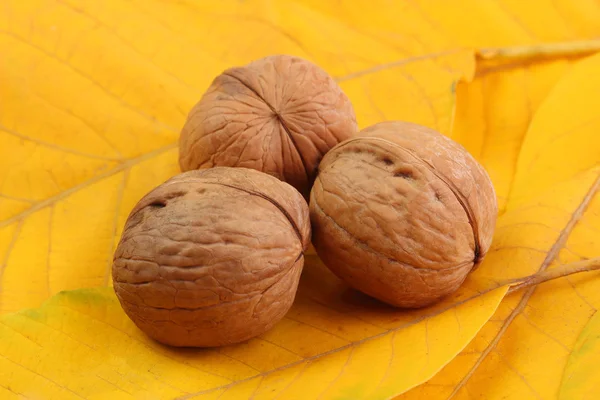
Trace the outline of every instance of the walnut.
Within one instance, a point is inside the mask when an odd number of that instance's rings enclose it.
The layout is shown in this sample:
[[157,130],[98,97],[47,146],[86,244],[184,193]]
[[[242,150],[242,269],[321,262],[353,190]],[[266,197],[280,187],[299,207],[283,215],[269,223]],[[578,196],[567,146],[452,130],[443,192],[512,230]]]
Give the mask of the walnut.
[[242,67],[228,69],[215,79],[205,94],[190,112],[180,137],[180,166],[183,171],[220,166],[252,168],[272,175],[292,185],[307,198],[315,176],[318,164],[325,153],[338,143],[352,136],[357,130],[356,117],[350,101],[331,77],[316,65],[297,57],[278,55],[260,59]]
[[129,216],[114,256],[113,271],[114,289],[125,312],[141,330],[156,340],[169,345],[206,347],[225,345],[243,341],[261,334],[269,329],[284,316],[293,302],[304,261],[304,253],[309,244],[310,228],[307,204],[300,194],[291,186],[269,175],[249,169],[219,167],[212,169],[187,172],[174,177],[153,190],[139,201]]
[[369,295],[395,306],[411,308],[426,306],[455,291],[461,284],[469,272],[481,262],[490,246],[495,225],[497,206],[494,189],[486,172],[461,146],[433,130],[415,124],[400,122],[383,122],[365,129],[357,137],[339,144],[324,157],[311,193],[310,208],[314,246],[318,254],[332,271],[351,286]]

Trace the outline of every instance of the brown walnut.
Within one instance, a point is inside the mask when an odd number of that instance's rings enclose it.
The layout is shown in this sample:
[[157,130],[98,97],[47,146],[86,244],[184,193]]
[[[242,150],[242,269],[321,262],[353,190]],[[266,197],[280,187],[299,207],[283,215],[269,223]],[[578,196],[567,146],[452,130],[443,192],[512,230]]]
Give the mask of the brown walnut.
[[318,254],[332,271],[351,286],[369,295],[396,306],[409,308],[426,306],[455,291],[462,283],[470,271],[481,262],[490,246],[495,225],[497,206],[494,189],[486,172],[463,147],[433,130],[412,123],[398,122],[383,122],[365,129],[356,137],[339,144],[324,157],[311,193],[310,208],[314,246]]
[[357,130],[356,117],[350,101],[333,79],[322,69],[310,62],[294,56],[276,55],[257,60],[245,66],[228,69],[216,78],[202,98],[190,112],[180,135],[180,166],[183,171],[221,166],[252,168],[272,175],[294,186],[307,198],[319,163],[324,154],[338,143],[352,136]]
[[146,195],[131,212],[114,256],[113,271],[114,289],[125,312],[141,330],[156,340],[169,345],[206,347],[225,345],[243,341],[264,333],[283,317],[293,302],[304,261],[304,252],[309,244],[310,228],[307,203],[295,189],[271,176],[250,169],[219,167],[200,171],[192,171],[175,176]]

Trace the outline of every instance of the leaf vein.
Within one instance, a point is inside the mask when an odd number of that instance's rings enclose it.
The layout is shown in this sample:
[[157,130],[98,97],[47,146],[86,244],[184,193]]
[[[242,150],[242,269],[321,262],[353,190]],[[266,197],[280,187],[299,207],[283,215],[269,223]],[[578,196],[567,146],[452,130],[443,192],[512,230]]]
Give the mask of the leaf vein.
[[[555,259],[561,249],[565,244],[570,234],[581,218],[597,192],[600,188],[600,173],[579,205],[572,214],[571,218],[559,235],[557,239],[548,252],[546,257],[537,271],[545,271]],[[518,304],[502,325],[494,338],[488,345],[475,363],[460,381],[448,398],[449,399],[453,398],[467,383],[492,350],[494,350],[515,318],[522,312],[536,289],[536,285],[526,290]]]

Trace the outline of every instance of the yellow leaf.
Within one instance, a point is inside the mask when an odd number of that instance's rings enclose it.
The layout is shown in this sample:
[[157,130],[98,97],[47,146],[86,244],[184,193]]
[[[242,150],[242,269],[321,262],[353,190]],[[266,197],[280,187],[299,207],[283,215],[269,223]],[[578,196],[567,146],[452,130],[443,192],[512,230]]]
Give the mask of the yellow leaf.
[[[449,359],[468,343],[491,315],[506,292],[507,287],[492,290],[469,301],[452,304],[449,312],[433,312],[409,319],[397,312],[361,298],[356,306],[346,304],[347,299],[357,295],[340,284],[330,285],[337,280],[313,257],[302,280],[297,301],[288,315],[271,331],[244,344],[216,349],[187,350],[168,348],[149,339],[124,314],[111,288],[77,290],[58,294],[39,308],[6,315],[0,318],[0,387],[6,396],[20,394],[34,398],[195,398],[268,398],[334,398],[350,395],[360,398],[385,398],[416,385],[440,369],[440,360]],[[330,304],[310,296],[323,280],[328,281]]]
[[[459,45],[472,48],[516,46],[569,40],[597,38],[600,9],[594,0],[532,0],[528,1],[508,0],[461,0],[460,4],[450,4],[445,0],[397,2],[365,0],[358,0],[350,2],[333,2],[310,0],[305,2],[331,16],[340,17],[357,30],[375,38],[382,43],[402,49],[429,48],[433,51]],[[424,41],[417,40],[422,34]]]
[[570,357],[566,365],[558,398],[566,400],[575,398],[583,400],[590,400],[595,399],[600,391],[600,374],[598,373],[597,362],[600,357],[600,315],[596,313],[589,321],[582,331],[572,349]]
[[461,143],[485,166],[494,184],[498,198],[500,213],[503,212],[512,189],[519,155],[530,122],[540,104],[557,81],[570,67],[572,63],[593,52],[600,51],[600,39],[557,43],[543,46],[525,46],[506,48],[483,49],[478,52],[478,63],[475,78],[472,82],[459,82],[457,89],[456,119],[451,137]]
[[[559,81],[539,107],[526,134],[518,159],[514,184],[505,212],[499,219],[497,239],[493,251],[499,246],[507,249],[504,272],[488,267],[484,273],[494,276],[522,275],[600,254],[600,243],[595,239],[600,221],[600,158],[600,121],[597,116],[597,102],[600,91],[600,77],[595,73],[600,67],[600,54],[579,62]],[[507,296],[492,319],[484,327],[473,342],[454,360],[429,382],[401,397],[406,399],[433,396],[441,398],[469,398],[473,396],[488,398],[557,398],[561,379],[570,354],[576,347],[578,336],[600,305],[600,281],[596,272],[585,275],[565,278]],[[531,262],[515,263],[512,253],[528,254]],[[508,247],[500,238],[504,230],[512,230],[511,243]]]
[[451,137],[464,145],[470,153],[484,165],[492,180],[496,191],[500,212],[503,213],[512,188],[517,162],[523,141],[530,122],[539,105],[557,81],[570,66],[569,59],[560,58],[555,60],[523,66],[489,65],[493,63],[482,60],[477,67],[477,74],[472,83],[459,83],[457,90],[457,98],[456,119]]
[[[187,111],[219,71],[271,53],[292,53],[312,59],[333,74],[354,101],[361,126],[395,117],[425,124],[449,134],[454,110],[454,87],[460,79],[470,79],[474,69],[473,51],[458,49],[427,53],[417,45],[410,51],[401,51],[358,31],[343,21],[298,3],[280,4],[228,2],[213,3],[43,1],[8,1],[0,18],[0,70],[8,84],[0,87],[0,97],[10,99],[0,111],[0,133],[5,144],[0,151],[0,194],[12,206],[3,208],[0,225],[0,313],[38,306],[50,296],[65,289],[107,285],[114,247],[131,207],[150,189],[177,172],[176,140]],[[128,391],[145,398],[151,391],[168,396],[208,390],[260,374],[270,377],[256,390],[294,391],[286,386],[306,364],[307,374],[328,370],[318,390],[334,392],[355,384],[351,376],[362,375],[364,362],[347,364],[348,374],[340,369],[346,357],[370,357],[375,342],[379,364],[364,390],[389,396],[426,380],[465,346],[496,308],[505,289],[462,303],[479,289],[472,289],[440,306],[427,321],[418,323],[424,313],[400,315],[360,304],[345,309],[340,297],[347,291],[322,267],[317,283],[330,282],[313,296],[300,296],[292,312],[275,330],[252,342],[205,355],[176,353],[218,373],[216,379],[185,368],[172,368],[157,345],[138,346],[136,353],[126,349],[109,350],[124,337],[102,343],[108,350],[100,354],[84,352],[93,343],[98,326],[70,316],[61,319],[65,309],[52,306],[54,300],[40,310],[7,316],[5,323],[28,337],[45,338],[44,325],[26,323],[32,312],[52,327],[46,341],[35,344],[26,341],[2,350],[5,366],[23,365],[17,372],[2,376],[2,385],[19,394],[39,385],[42,394],[65,398],[69,393],[90,398],[110,390],[126,397]],[[418,341],[409,356],[419,368],[409,370],[400,382],[388,364],[401,360],[392,347],[415,335]],[[113,302],[111,311],[119,315],[119,324],[130,324]],[[107,372],[97,379],[91,373],[97,364]],[[237,391],[258,381],[248,380],[231,390]],[[441,341],[436,332],[457,332]],[[131,324],[128,333],[146,340]],[[44,347],[41,366],[34,361]],[[14,342],[23,335],[11,335],[5,342]],[[158,381],[154,386],[145,384],[149,377]],[[64,367],[51,367],[58,358]],[[457,310],[442,315],[443,307]],[[110,385],[126,386],[124,393]],[[119,350],[130,356],[117,359]],[[102,315],[107,308],[96,302]],[[65,361],[65,354],[73,354],[73,360]],[[313,26],[324,27],[315,35]]]
[[[303,56],[321,65],[334,76],[354,102],[361,127],[385,119],[401,119],[420,123],[450,134],[456,109],[456,84],[473,79],[476,47],[518,45],[596,37],[600,8],[591,1],[467,1],[462,8],[444,1],[337,3],[313,1],[277,2],[268,1],[170,2],[154,0],[6,0],[0,13],[0,143],[0,314],[41,305],[48,297],[65,289],[107,285],[113,250],[128,212],[144,193],[177,172],[176,139],[187,112],[215,76],[225,68],[276,52]],[[272,331],[249,343],[217,350],[188,351],[168,349],[148,340],[124,317],[109,288],[79,290],[58,295],[40,308],[0,317],[0,394],[4,397],[24,395],[64,398],[171,398],[237,398],[253,391],[257,398],[351,397],[384,398],[400,393],[430,378],[468,343],[496,309],[507,288],[492,290],[507,277],[516,277],[542,263],[554,237],[538,223],[561,229],[568,219],[543,208],[527,209],[539,200],[528,191],[527,178],[507,170],[498,172],[519,202],[498,228],[496,249],[456,295],[427,310],[403,312],[386,308],[350,291],[313,259],[306,267],[296,303],[286,318]],[[561,189],[576,199],[587,180],[567,179]],[[565,196],[553,197],[544,192],[550,206],[574,208]],[[550,81],[563,71],[552,69],[552,79],[541,79],[536,99],[542,99]],[[461,140],[472,147],[478,132],[473,130]],[[549,181],[542,179],[535,185],[544,191]],[[489,154],[489,160],[498,160],[500,152]]]

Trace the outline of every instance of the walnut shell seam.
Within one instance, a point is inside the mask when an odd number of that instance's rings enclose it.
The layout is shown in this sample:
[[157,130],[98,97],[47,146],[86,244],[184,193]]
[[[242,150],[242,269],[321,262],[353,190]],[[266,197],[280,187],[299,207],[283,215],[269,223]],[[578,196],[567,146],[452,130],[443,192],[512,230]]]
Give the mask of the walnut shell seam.
[[294,149],[298,155],[302,162],[305,172],[307,178],[310,178],[310,174],[307,168],[307,162],[304,158],[301,151],[299,150],[298,145],[293,136],[289,128],[286,124],[279,112],[262,96],[252,87],[248,84],[238,77],[234,75],[227,72],[225,72],[222,74],[236,80],[251,91],[261,100],[267,105],[283,128],[293,145]]
[[[302,256],[308,247],[303,244],[302,235],[300,229],[290,214],[275,200],[268,196],[258,192],[247,189],[234,185],[216,181],[205,181],[202,183],[228,187],[261,198],[267,201],[277,208],[284,216],[288,221],[292,227],[301,244],[301,248],[303,249],[296,260]],[[153,201],[138,208],[130,217],[131,218],[136,214],[148,206],[155,206],[162,207],[166,206],[166,201],[185,195],[185,192],[177,192],[172,195],[160,201]],[[163,183],[163,187],[180,183],[178,181]]]
[[[390,145],[406,153],[418,163],[428,169],[432,174],[445,183],[465,212],[469,223],[472,229],[474,240],[474,259],[467,262],[473,262],[473,270],[486,254],[481,253],[481,248],[478,225],[471,207],[467,199],[460,192],[453,183],[436,169],[433,165],[417,156],[414,152],[401,146],[396,143],[380,138],[374,137],[357,137],[345,141],[337,146],[337,150],[358,141],[362,141],[366,140],[385,143],[386,145]],[[337,226],[339,226],[336,221],[325,213],[321,207],[315,202],[323,214]],[[462,263],[446,269],[457,268],[464,265]],[[408,264],[402,264],[418,269],[423,269],[423,267],[415,267]],[[371,249],[375,253],[390,258],[372,249]],[[388,150],[380,146],[380,149],[385,152]],[[320,167],[318,173],[321,173]],[[366,247],[371,247],[365,244]]]

